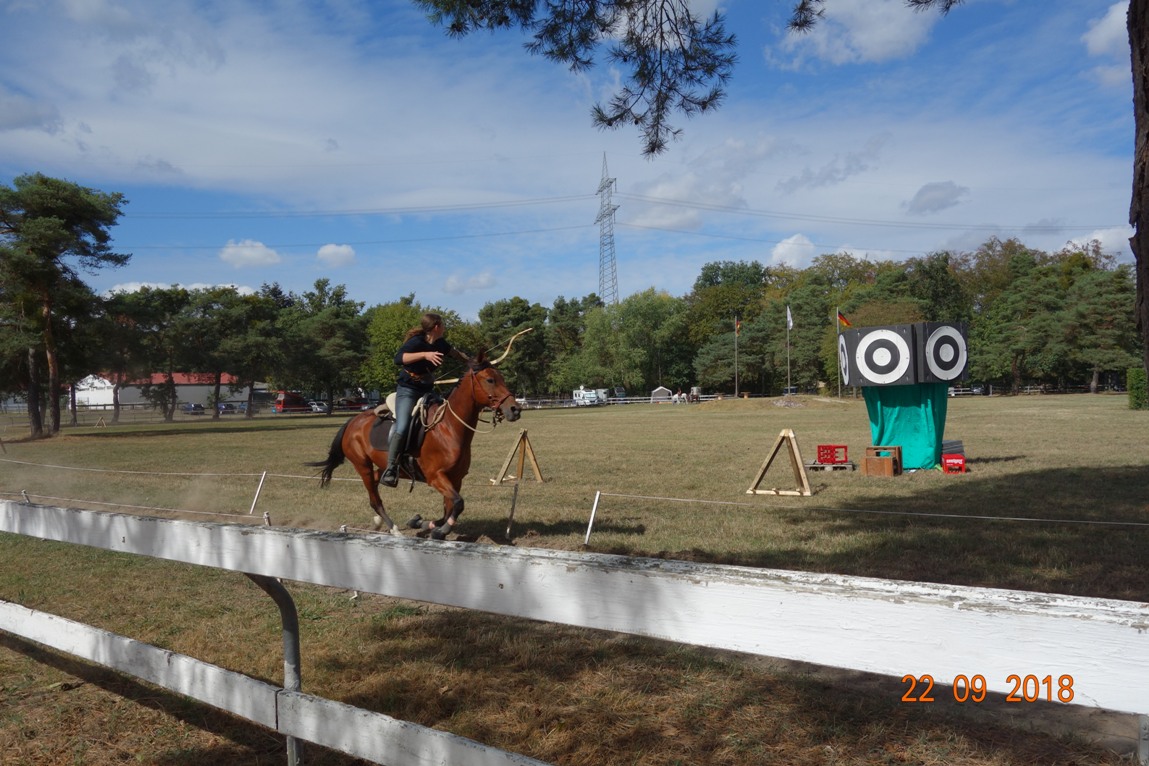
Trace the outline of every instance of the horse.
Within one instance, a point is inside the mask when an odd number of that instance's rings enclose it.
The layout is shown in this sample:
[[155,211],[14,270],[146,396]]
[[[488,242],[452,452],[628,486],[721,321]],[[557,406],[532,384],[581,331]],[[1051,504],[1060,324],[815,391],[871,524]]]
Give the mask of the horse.
[[[412,528],[429,529],[433,538],[444,539],[465,507],[459,490],[470,466],[472,441],[482,411],[489,409],[494,412],[492,423],[517,421],[522,410],[496,367],[510,352],[510,343],[507,351],[495,361],[487,361],[483,352],[476,355],[463,378],[443,382],[459,382],[426,419],[428,423],[422,444],[412,448],[413,465],[400,465],[400,476],[414,481],[423,481],[443,496],[443,515],[437,522],[426,522],[418,515],[407,524]],[[368,410],[353,416],[339,430],[332,443],[326,461],[311,462],[304,465],[323,468],[320,473],[321,486],[328,486],[335,468],[349,460],[365,484],[374,516],[374,530],[380,530],[385,523],[391,534],[400,534],[399,528],[386,513],[378,488],[382,473],[388,463],[386,438],[379,447],[372,444],[371,431],[380,418],[374,411]]]

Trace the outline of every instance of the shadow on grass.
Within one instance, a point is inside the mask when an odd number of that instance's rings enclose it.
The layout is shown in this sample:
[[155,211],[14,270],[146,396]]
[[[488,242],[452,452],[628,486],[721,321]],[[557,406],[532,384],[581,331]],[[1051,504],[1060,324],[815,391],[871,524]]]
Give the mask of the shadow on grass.
[[[753,763],[822,764],[829,763],[1118,764],[1121,757],[1097,745],[1014,728],[979,715],[975,720],[954,709],[901,703],[903,688],[896,679],[865,674],[812,674],[809,666],[682,646],[673,643],[466,612],[426,610],[373,624],[356,659],[361,668],[384,668],[349,697],[348,703],[444,730],[552,763],[630,764],[640,752],[644,763],[748,764]],[[331,670],[357,675],[357,669],[341,663]]]
[[1149,584],[1144,576],[1145,550],[1149,549],[1149,472],[1141,466],[1038,471],[986,479],[973,474],[939,477],[941,481],[915,491],[911,497],[888,498],[876,495],[852,501],[850,509],[811,508],[768,511],[789,530],[775,541],[744,553],[705,546],[683,551],[647,552],[614,548],[610,552],[719,563],[1090,596],[1149,602]]
[[[549,537],[564,538],[574,535],[581,536],[586,534],[587,522],[574,520],[549,522],[530,521],[512,522],[512,539],[529,544],[532,539]],[[470,519],[464,514],[461,518],[461,529],[466,535],[478,537],[486,536],[496,540],[505,538],[506,520]],[[629,523],[614,521],[595,522],[594,532],[637,536],[645,534],[646,526],[641,523]]]
[[[136,754],[137,758],[148,757],[147,762],[156,766],[260,766],[286,762],[286,741],[284,736],[209,706],[118,673],[45,648],[35,643],[0,632],[0,646],[79,679],[104,691],[227,740],[228,744],[196,747],[185,742],[165,753]],[[303,748],[304,762],[318,766],[356,766],[363,761],[304,742]],[[102,705],[98,708],[84,710],[81,714],[87,718],[108,715],[108,707]],[[124,759],[110,757],[107,762]]]

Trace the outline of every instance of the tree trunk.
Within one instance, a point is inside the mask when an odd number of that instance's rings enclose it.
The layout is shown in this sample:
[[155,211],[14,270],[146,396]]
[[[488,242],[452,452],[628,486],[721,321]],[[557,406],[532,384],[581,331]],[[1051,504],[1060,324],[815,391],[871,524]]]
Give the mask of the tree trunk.
[[61,425],[60,390],[58,355],[52,325],[52,302],[48,296],[44,296],[41,306],[42,319],[44,323],[43,335],[48,374],[47,387],[49,425],[49,434],[58,434]]
[[1127,19],[1127,25],[1131,48],[1131,66],[1133,85],[1135,140],[1135,153],[1130,218],[1134,231],[1130,244],[1135,259],[1136,281],[1136,320],[1142,343],[1143,364],[1149,376],[1149,101],[1149,0],[1130,0]]
[[214,380],[214,386],[212,398],[213,416],[213,420],[218,420],[221,415],[221,411],[219,404],[221,400],[220,396],[222,375],[216,372]]
[[113,407],[112,424],[119,424],[121,406],[119,397],[121,385],[117,377],[117,381],[113,385],[112,401]]
[[35,348],[28,348],[28,384],[27,407],[31,439],[38,439],[44,437],[44,431],[40,405],[41,391],[40,371]]

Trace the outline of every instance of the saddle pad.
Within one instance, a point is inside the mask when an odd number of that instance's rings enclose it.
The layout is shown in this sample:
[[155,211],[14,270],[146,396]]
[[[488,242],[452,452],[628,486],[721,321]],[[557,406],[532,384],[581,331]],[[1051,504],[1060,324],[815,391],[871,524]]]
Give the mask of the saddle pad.
[[389,446],[389,440],[391,429],[394,423],[393,419],[380,417],[375,420],[370,429],[369,434],[369,441],[372,448],[381,451],[387,451]]

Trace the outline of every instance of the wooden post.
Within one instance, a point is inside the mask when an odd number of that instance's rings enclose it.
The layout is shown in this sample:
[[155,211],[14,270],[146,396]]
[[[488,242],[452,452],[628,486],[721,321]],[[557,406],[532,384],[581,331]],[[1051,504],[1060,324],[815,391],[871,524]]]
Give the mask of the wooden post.
[[[523,428],[520,432],[519,438],[505,460],[496,477],[490,480],[492,484],[498,485],[508,480],[521,481],[524,476],[525,462],[528,456],[537,482],[542,484],[544,481],[535,454],[527,436],[527,430]],[[508,477],[507,474],[512,460],[517,452],[519,453],[518,466],[518,474]]]
[[[812,495],[804,464],[801,458],[795,435],[792,429],[782,429],[772,449],[746,493],[751,494],[764,494],[798,496],[808,496]],[[787,446],[795,481],[798,486],[796,490],[782,490],[775,488],[767,490],[757,489],[778,452],[785,442]]]

